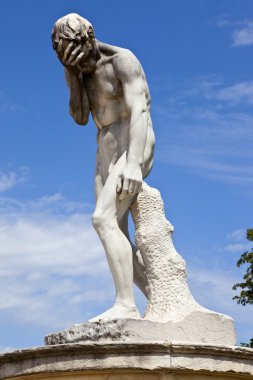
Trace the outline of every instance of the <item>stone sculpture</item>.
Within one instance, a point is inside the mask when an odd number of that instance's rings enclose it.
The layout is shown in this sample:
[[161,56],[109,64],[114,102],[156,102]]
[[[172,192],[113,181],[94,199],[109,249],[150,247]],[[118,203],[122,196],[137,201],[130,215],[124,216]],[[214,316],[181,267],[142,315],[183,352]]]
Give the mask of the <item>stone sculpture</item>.
[[135,304],[133,292],[133,269],[132,256],[133,246],[129,240],[127,221],[130,206],[141,188],[143,178],[149,174],[153,161],[154,136],[150,114],[150,98],[148,88],[143,70],[137,58],[128,50],[104,44],[96,40],[94,36],[94,30],[88,21],[76,14],[70,14],[57,21],[52,34],[53,46],[65,68],[66,77],[70,90],[70,113],[76,122],[81,125],[87,124],[90,111],[98,129],[97,142],[98,140],[97,163],[95,181],[96,209],[93,215],[93,224],[100,238],[105,250],[116,288],[116,299],[113,308],[96,319],[129,318],[140,318]]
[[[65,68],[66,80],[70,90],[70,114],[79,125],[86,125],[90,112],[98,129],[97,141],[98,145],[95,181],[96,207],[93,217],[93,224],[104,247],[114,281],[116,292],[116,299],[113,307],[85,324],[75,325],[69,329],[46,337],[46,344],[52,344],[90,340],[97,341],[143,339],[165,339],[181,341],[227,344],[235,344],[235,332],[232,319],[224,315],[207,310],[198,304],[193,297],[187,285],[186,279],[185,262],[175,249],[172,240],[173,227],[165,218],[162,198],[157,190],[149,187],[143,180],[149,173],[152,167],[155,140],[150,115],[150,97],[145,75],[139,61],[129,50],[104,44],[95,39],[94,30],[90,22],[76,14],[69,14],[56,21],[52,33],[53,47]],[[133,295],[133,279],[147,297],[148,303],[143,321],[138,312]],[[135,239],[137,247],[130,240],[128,230],[128,217],[130,211],[136,227]]]

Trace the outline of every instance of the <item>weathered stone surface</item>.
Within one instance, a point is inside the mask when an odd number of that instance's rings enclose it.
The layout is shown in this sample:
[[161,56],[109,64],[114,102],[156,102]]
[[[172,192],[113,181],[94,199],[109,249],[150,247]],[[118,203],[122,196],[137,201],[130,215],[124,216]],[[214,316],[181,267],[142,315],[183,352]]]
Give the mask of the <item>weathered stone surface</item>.
[[194,312],[208,313],[210,315],[211,312],[198,304],[192,295],[188,287],[185,262],[175,249],[172,238],[174,228],[169,221],[165,217],[163,201],[159,191],[143,182],[142,191],[139,193],[136,201],[131,208],[133,218],[136,228],[135,237],[138,248],[143,258],[147,279],[147,285],[148,303],[144,318],[150,320],[160,322],[181,321]]
[[209,312],[194,311],[183,320],[179,322],[175,322],[159,323],[146,320],[124,319],[110,321],[90,322],[82,324],[76,324],[69,328],[59,332],[48,335],[45,339],[45,344],[50,345],[80,342],[128,342],[145,341],[154,342],[158,340],[165,340],[175,342],[186,342],[212,344],[234,345],[234,335],[230,333],[233,329],[233,321],[220,314]]
[[135,203],[131,206],[131,211],[136,228],[135,237],[136,242],[144,263],[147,284],[146,287],[148,301],[144,319],[156,322],[166,322],[169,331],[165,336],[172,340],[178,340],[225,344],[229,344],[234,345],[236,341],[236,335],[233,320],[228,316],[208,310],[197,303],[190,291],[187,282],[186,267],[185,262],[175,249],[172,238],[174,228],[165,216],[164,209],[164,205],[160,193],[157,189],[149,187],[146,183],[143,183],[142,189],[137,198]]
[[161,380],[190,379],[208,379],[212,377],[217,380],[232,378],[237,379],[252,379],[253,373],[253,350],[239,347],[226,347],[206,345],[172,344],[161,340],[154,343],[145,342],[125,343],[89,343],[48,346],[23,350],[0,355],[0,380],[18,377],[31,380],[39,378],[54,379],[60,378],[71,379],[102,379],[109,380],[157,379]]

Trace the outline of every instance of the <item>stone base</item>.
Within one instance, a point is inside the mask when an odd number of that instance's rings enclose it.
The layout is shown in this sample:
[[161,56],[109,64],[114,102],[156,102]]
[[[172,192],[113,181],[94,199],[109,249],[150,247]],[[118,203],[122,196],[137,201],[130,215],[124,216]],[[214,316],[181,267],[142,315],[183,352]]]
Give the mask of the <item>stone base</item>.
[[232,319],[221,314],[197,310],[189,315],[181,321],[177,322],[172,322],[162,323],[145,320],[127,319],[121,319],[105,322],[90,322],[82,324],[77,324],[60,332],[51,334],[45,337],[45,344],[50,345],[80,342],[99,342],[103,343],[110,342],[129,342],[144,341],[154,342],[158,340],[164,340],[172,342],[184,342],[198,344],[208,344],[231,345],[235,345],[235,333],[233,321]]
[[52,380],[85,380],[187,380],[210,380],[211,376],[214,380],[243,379],[252,379],[253,373],[253,350],[247,348],[200,345],[174,344],[162,341],[153,343],[144,342],[126,343],[112,343],[108,344],[96,343],[69,344],[41,347],[17,351],[0,355],[0,380],[7,379],[12,380],[16,379],[23,380],[43,379]]

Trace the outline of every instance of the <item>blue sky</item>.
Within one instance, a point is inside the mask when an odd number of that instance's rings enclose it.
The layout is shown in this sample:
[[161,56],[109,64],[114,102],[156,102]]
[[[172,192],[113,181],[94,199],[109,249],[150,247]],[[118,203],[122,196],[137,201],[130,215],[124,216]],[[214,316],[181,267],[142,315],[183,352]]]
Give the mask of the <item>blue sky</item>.
[[[51,47],[50,32],[55,20],[70,12],[79,13],[93,23],[98,40],[131,49],[140,60],[146,73],[152,97],[152,116],[156,138],[155,164],[147,182],[161,191],[165,204],[166,215],[175,227],[175,246],[187,262],[189,285],[196,299],[210,309],[231,315],[235,320],[238,333],[238,342],[247,341],[253,336],[252,306],[242,307],[231,300],[234,294],[231,288],[234,283],[240,281],[243,271],[236,268],[236,262],[242,252],[251,248],[246,239],[246,228],[252,227],[253,202],[253,75],[252,71],[253,51],[253,6],[251,0],[171,0],[119,2],[115,0],[84,2],[80,0],[1,1],[0,30],[1,36],[0,133],[0,350],[43,345],[43,336],[75,323],[82,322],[111,306],[114,298],[114,289],[101,244],[91,226],[90,217],[94,208],[93,184],[96,144],[96,129],[92,120],[83,128],[77,126],[68,114],[68,93],[63,76],[63,70]],[[145,301],[137,291],[136,297],[141,311],[145,306]]]

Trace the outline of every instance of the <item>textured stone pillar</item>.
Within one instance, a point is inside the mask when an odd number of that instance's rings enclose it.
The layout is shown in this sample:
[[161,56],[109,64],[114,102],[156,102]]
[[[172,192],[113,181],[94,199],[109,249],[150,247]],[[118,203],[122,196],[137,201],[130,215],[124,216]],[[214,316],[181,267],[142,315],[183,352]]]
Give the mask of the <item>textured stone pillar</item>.
[[[144,319],[156,322],[169,322],[169,326],[174,332],[174,339],[183,339],[186,341],[198,341],[223,344],[235,344],[236,338],[233,320],[228,316],[208,310],[197,303],[190,291],[187,284],[186,267],[185,262],[182,257],[178,254],[173,244],[172,236],[174,228],[166,218],[164,212],[164,205],[159,191],[143,183],[142,191],[138,195],[136,202],[132,206],[131,211],[136,229],[135,238],[137,246],[142,256],[144,263],[148,286],[147,287],[148,302],[145,314]],[[170,338],[173,339],[173,334],[172,332]]]

